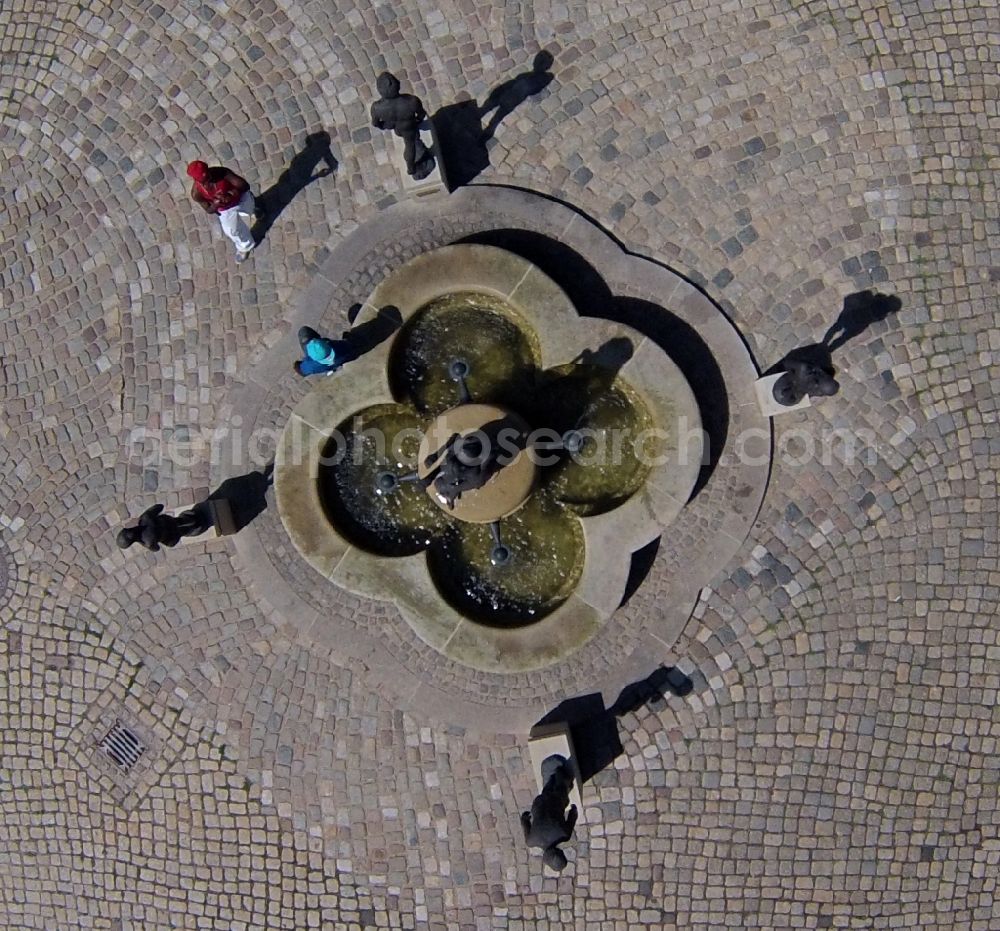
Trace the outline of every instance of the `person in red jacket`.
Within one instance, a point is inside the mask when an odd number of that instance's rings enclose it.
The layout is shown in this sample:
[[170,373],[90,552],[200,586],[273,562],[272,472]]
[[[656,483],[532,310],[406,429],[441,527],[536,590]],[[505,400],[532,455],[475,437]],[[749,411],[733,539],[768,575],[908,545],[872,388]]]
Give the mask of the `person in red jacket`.
[[237,251],[236,258],[237,263],[243,262],[256,245],[252,232],[245,221],[261,214],[247,181],[227,168],[220,166],[210,167],[203,161],[196,160],[188,164],[187,173],[193,180],[190,198],[207,212],[218,214],[223,233],[234,242]]

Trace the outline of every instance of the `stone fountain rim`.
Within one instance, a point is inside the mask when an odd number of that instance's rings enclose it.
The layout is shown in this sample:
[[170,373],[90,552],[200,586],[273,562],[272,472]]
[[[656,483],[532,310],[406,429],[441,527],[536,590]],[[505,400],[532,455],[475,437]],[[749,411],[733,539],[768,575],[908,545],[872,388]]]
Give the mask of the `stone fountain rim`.
[[630,252],[585,214],[550,197],[517,187],[486,184],[466,187],[440,199],[407,200],[384,207],[338,241],[310,269],[312,277],[285,323],[268,333],[227,390],[221,413],[230,430],[222,438],[210,477],[217,482],[268,461],[254,438],[255,431],[274,429],[273,414],[285,411],[304,386],[289,368],[299,350],[295,330],[303,324],[336,326],[357,294],[351,283],[392,254],[408,254],[496,229],[522,230],[555,238],[596,270],[615,296],[651,301],[697,331],[719,368],[730,407],[730,430],[716,466],[695,500],[683,510],[671,534],[659,543],[659,554],[645,581],[604,627],[596,642],[542,674],[489,675],[446,661],[420,641],[399,615],[380,616],[374,626],[364,602],[330,596],[334,589],[324,584],[322,600],[309,588],[319,580],[297,554],[291,556],[285,527],[267,515],[227,540],[239,573],[280,636],[352,669],[397,709],[418,717],[485,733],[526,733],[529,727],[568,696],[598,693],[610,707],[624,687],[649,675],[656,668],[685,660],[673,647],[689,624],[700,591],[737,556],[750,533],[765,496],[770,473],[770,454],[750,460],[733,455],[735,431],[754,430],[771,446],[772,426],[760,413],[752,394],[759,372],[748,343],[727,314],[702,291],[663,262]]
[[[681,408],[698,436],[690,442],[681,463],[666,461],[651,468],[642,487],[620,506],[603,514],[579,517],[585,540],[584,566],[574,592],[563,603],[537,622],[513,629],[490,627],[461,614],[446,601],[432,578],[425,551],[409,556],[381,557],[351,543],[327,518],[317,484],[320,452],[339,425],[366,408],[396,403],[389,389],[389,362],[403,330],[319,385],[294,407],[279,444],[275,464],[275,495],[283,523],[299,553],[329,581],[359,596],[393,602],[423,642],[457,662],[486,672],[524,672],[552,665],[587,642],[620,604],[626,589],[633,553],[657,538],[680,512],[696,482],[701,461],[700,418],[695,397],[678,367],[658,345],[626,324],[580,316],[564,291],[533,263],[504,249],[481,244],[452,244],[421,253],[391,272],[366,299],[356,319],[361,323],[388,307],[398,309],[404,326],[431,302],[449,294],[469,292],[495,296],[530,328],[538,344],[543,369],[569,364],[583,349],[594,348],[608,338],[626,336],[633,342],[633,356],[618,370],[618,377],[645,402],[654,424],[662,425]],[[300,437],[303,426],[315,434],[304,448],[311,452],[305,461],[293,462],[292,450],[303,450]]]

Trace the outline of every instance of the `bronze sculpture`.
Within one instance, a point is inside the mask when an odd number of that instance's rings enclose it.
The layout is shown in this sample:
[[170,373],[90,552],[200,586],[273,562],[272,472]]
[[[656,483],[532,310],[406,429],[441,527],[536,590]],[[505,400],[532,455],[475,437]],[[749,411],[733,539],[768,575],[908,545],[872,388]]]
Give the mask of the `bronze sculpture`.
[[139,543],[147,549],[154,552],[158,551],[161,546],[175,547],[182,537],[199,535],[209,529],[213,524],[207,508],[199,505],[176,516],[162,513],[165,505],[157,504],[147,509],[139,518],[136,527],[121,529],[116,538],[117,545],[123,550],[135,543]]
[[569,792],[573,785],[574,777],[567,759],[560,755],[552,755],[543,760],[541,767],[542,778],[544,782],[542,791],[533,801],[531,811],[522,812],[520,821],[528,847],[543,849],[543,862],[554,870],[560,871],[566,866],[567,860],[565,854],[558,846],[571,838],[578,814],[576,806],[570,804],[568,815],[566,811],[569,800]]
[[839,385],[829,372],[815,363],[799,359],[786,359],[781,363],[785,371],[773,386],[772,393],[775,400],[783,406],[793,406],[798,403],[806,396],[832,396],[838,391]]
[[408,174],[416,180],[424,179],[434,169],[434,157],[420,139],[419,128],[426,116],[422,103],[414,94],[400,94],[400,81],[389,72],[384,72],[378,76],[376,84],[380,97],[371,107],[372,125],[379,129],[392,131],[404,141],[404,158]]

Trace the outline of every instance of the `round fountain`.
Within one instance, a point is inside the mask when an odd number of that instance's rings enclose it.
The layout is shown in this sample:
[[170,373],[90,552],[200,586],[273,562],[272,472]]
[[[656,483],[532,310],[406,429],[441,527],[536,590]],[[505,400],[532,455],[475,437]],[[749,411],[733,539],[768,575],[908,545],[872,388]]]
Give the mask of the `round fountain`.
[[483,245],[453,245],[422,254],[390,274],[368,298],[361,313],[369,317],[386,308],[397,308],[404,324],[394,337],[318,386],[296,406],[282,436],[276,459],[275,484],[280,517],[297,549],[331,583],[366,597],[392,601],[423,641],[460,663],[489,671],[514,671],[544,667],[572,653],[592,637],[623,599],[632,553],[660,535],[687,502],[701,466],[702,440],[697,403],[680,371],[658,345],[628,327],[578,315],[564,292],[537,268],[509,251]]

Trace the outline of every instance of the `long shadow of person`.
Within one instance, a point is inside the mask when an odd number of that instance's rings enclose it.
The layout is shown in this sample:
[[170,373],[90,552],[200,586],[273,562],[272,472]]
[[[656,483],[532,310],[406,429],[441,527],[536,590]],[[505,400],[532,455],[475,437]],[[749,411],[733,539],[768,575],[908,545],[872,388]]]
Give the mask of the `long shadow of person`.
[[496,111],[482,130],[481,140],[485,142],[492,138],[501,122],[518,106],[530,97],[539,93],[550,84],[554,76],[549,70],[554,62],[553,54],[544,50],[535,55],[531,70],[519,74],[513,78],[500,84],[490,92],[479,110],[480,120],[491,111]]
[[831,353],[866,330],[871,324],[881,321],[898,312],[902,305],[901,299],[894,295],[886,295],[869,289],[846,296],[839,316],[824,336],[822,342]]
[[[467,184],[489,165],[489,154],[485,143],[494,135],[501,121],[529,97],[539,93],[554,79],[549,70],[554,60],[552,53],[544,51],[535,56],[532,69],[500,84],[489,93],[482,107],[473,100],[460,101],[439,109],[430,119],[434,129],[435,151],[445,182],[450,192]],[[483,117],[495,110],[485,129],[482,124]]]
[[[322,131],[307,135],[304,147],[293,158],[274,184],[260,194],[259,199],[263,214],[252,229],[256,244],[262,242],[278,216],[304,188],[314,181],[332,174],[339,166],[330,148],[331,138],[328,132]],[[321,163],[326,166],[317,172],[317,168]]]

